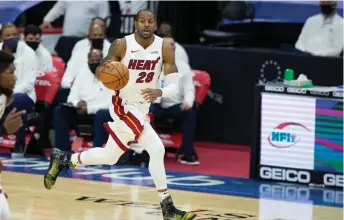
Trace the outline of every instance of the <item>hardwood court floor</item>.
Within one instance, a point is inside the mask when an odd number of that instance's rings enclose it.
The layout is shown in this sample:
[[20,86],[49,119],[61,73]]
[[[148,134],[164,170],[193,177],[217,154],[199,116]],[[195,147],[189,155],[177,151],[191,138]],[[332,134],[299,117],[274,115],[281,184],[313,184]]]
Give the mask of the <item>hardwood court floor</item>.
[[[59,178],[54,188],[49,191],[44,188],[43,183],[43,175],[13,172],[8,172],[4,171],[2,174],[2,183],[3,187],[9,196],[9,201],[12,214],[12,219],[19,220],[55,220],[59,219],[70,220],[146,220],[158,220],[162,219],[157,194],[154,188],[145,186],[121,184],[110,182],[95,181],[67,178]],[[241,220],[278,220],[276,219],[290,220],[294,219],[307,220],[313,219],[318,220],[338,220],[343,219],[343,209],[340,207],[336,207],[313,205],[312,202],[300,203],[290,200],[288,201],[259,198],[261,199],[236,196],[177,190],[169,190],[177,206],[186,210],[195,210],[199,213],[196,219],[203,220],[232,220],[236,219]]]

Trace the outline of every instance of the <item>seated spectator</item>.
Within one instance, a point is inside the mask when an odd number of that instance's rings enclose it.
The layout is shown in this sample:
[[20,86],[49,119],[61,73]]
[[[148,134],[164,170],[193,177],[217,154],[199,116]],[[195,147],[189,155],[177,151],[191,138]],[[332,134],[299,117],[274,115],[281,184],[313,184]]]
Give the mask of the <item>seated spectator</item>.
[[24,40],[28,46],[32,48],[35,51],[37,59],[38,65],[38,70],[41,71],[46,71],[53,70],[53,64],[52,57],[48,50],[41,44],[41,40],[42,32],[40,28],[38,26],[34,25],[29,25],[25,28],[24,33]]
[[[97,39],[97,36],[93,34],[93,36],[90,32],[90,29],[89,32],[88,37],[84,39],[77,42],[74,47],[72,51],[72,55],[76,53],[78,50],[82,49],[87,48],[87,50],[90,50],[91,47],[96,49],[100,49],[102,48],[98,46],[101,41]],[[94,25],[98,25],[101,27],[106,28],[105,20],[102,18],[100,17],[96,17],[92,19],[91,23],[90,28]],[[111,44],[107,39],[104,39],[103,42],[103,47],[105,48],[109,48]],[[100,39],[102,38],[101,36]]]
[[[160,24],[157,34],[161,37],[166,37],[173,38],[173,29],[172,25],[167,22],[164,22]],[[175,44],[175,58],[179,60],[181,60],[188,64],[189,64],[189,60],[188,55],[184,48],[179,44],[176,41]]]
[[67,100],[68,104],[56,107],[54,111],[53,122],[55,133],[55,143],[54,147],[64,150],[70,150],[69,130],[79,123],[93,123],[94,114],[100,109],[108,109],[111,102],[111,98],[114,92],[103,86],[102,82],[97,80],[96,71],[96,67],[100,65],[100,63],[103,58],[102,52],[100,50],[92,49],[88,55],[88,66],[80,69],[81,74],[76,77]]
[[296,43],[295,48],[306,53],[318,56],[339,56],[343,49],[343,18],[339,15],[336,12],[337,1],[320,1],[320,6],[322,13],[313,16],[307,19],[302,30],[297,42]]
[[102,50],[103,54],[107,54],[111,44],[110,43],[109,41],[105,40],[106,35],[105,34],[105,29],[104,27],[97,24],[92,24],[94,25],[90,26],[89,33],[89,37],[88,37],[91,42],[91,43],[87,45],[83,48],[81,48],[74,53],[71,57],[67,64],[67,68],[63,76],[61,86],[63,88],[71,88],[72,84],[74,80],[80,72],[80,68],[87,64],[87,55],[91,48],[96,49]]
[[[26,110],[26,112],[32,111],[36,98],[35,90],[34,88],[37,70],[37,59],[35,53],[26,43],[19,40],[19,35],[17,29],[15,25],[11,23],[3,24],[2,31],[3,42],[0,43],[0,48],[7,52],[11,54],[15,57],[14,63],[16,68],[15,73],[17,80],[16,84],[13,91],[14,93],[14,97],[13,101],[10,106],[10,108],[15,108],[18,110]],[[17,153],[23,153],[25,146],[25,133],[26,115],[23,115],[23,121],[24,125],[16,134],[16,142],[14,152]]]
[[[14,24],[8,23],[3,26],[2,30],[3,42],[0,43],[0,48],[9,53],[15,56],[15,62],[16,69],[15,74],[17,78],[17,82],[14,91],[16,97],[21,99],[19,105],[24,106],[28,108],[33,106],[34,102],[36,101],[36,97],[34,87],[36,77],[37,65],[37,60],[34,51],[28,46],[24,42],[20,41],[16,26]],[[24,107],[20,109],[25,109]]]
[[14,56],[0,49],[0,124],[1,122],[0,131],[0,137],[11,134],[14,134],[22,125],[22,115],[26,111],[18,111],[15,109],[9,109],[8,107],[13,100],[13,90],[15,86],[16,80],[15,73],[14,75],[15,70],[14,63],[13,65],[14,60]]
[[[200,164],[197,158],[194,158],[195,153],[193,144],[194,144],[195,131],[196,127],[196,111],[193,107],[195,96],[195,90],[193,82],[193,73],[189,65],[182,60],[176,59],[176,64],[178,72],[182,74],[182,78],[180,80],[180,86],[178,94],[172,98],[161,98],[160,103],[152,104],[150,110],[153,114],[156,119],[164,117],[175,119],[183,119],[182,126],[183,140],[180,148],[180,152],[183,156],[180,161],[181,163],[189,165],[196,165]],[[173,47],[175,47],[173,38],[165,38],[165,43],[171,43]],[[161,82],[161,87],[166,86],[162,77]]]
[[64,15],[63,30],[62,36],[66,36],[85,37],[87,34],[87,27],[89,27],[92,18],[96,17],[100,17],[106,19],[110,14],[110,9],[108,1],[67,1],[59,0],[44,18],[40,28],[53,28],[51,23],[62,15]]

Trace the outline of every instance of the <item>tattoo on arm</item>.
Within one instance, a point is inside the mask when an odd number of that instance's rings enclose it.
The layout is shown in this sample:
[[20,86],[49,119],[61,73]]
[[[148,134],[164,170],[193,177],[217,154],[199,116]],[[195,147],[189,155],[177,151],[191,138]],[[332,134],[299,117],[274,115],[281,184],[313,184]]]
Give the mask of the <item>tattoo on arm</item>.
[[101,63],[102,64],[110,60],[117,60],[117,56],[116,52],[118,49],[120,45],[121,40],[116,40],[116,41],[112,43],[109,49],[107,56],[104,57]]

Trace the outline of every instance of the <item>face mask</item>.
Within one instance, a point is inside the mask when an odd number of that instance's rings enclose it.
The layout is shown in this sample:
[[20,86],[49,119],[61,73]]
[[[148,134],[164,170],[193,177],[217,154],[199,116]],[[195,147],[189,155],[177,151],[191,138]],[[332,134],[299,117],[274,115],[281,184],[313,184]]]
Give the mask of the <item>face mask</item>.
[[3,40],[4,44],[7,48],[11,49],[14,54],[16,52],[19,40],[19,38],[11,38],[9,39]]
[[335,6],[331,5],[321,5],[320,8],[321,6],[321,10],[324,15],[331,15],[335,10]]
[[103,43],[104,39],[93,39],[91,40],[92,46],[92,48],[102,50],[103,48]]
[[96,72],[97,67],[101,64],[99,63],[89,63],[88,66],[89,64],[89,68],[92,73],[95,74]]
[[36,50],[38,47],[40,43],[38,42],[29,41],[25,43],[34,50]]

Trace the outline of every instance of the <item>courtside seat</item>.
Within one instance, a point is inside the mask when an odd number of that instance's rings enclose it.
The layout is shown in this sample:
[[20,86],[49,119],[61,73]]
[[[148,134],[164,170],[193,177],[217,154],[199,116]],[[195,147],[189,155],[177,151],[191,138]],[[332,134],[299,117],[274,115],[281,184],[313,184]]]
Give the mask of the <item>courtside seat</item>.
[[65,71],[66,65],[66,64],[62,58],[55,55],[52,55],[53,66],[57,72],[60,77],[62,78],[63,75]]
[[[165,148],[170,149],[173,151],[177,151],[176,160],[178,156],[178,150],[182,142],[183,136],[180,130],[181,121],[168,118],[162,118],[164,119],[155,120],[154,126],[159,136],[162,140],[164,144]],[[193,79],[195,87],[195,100],[194,107],[198,110],[200,106],[205,100],[210,89],[211,82],[210,75],[208,72],[200,70],[193,70],[194,75]]]

